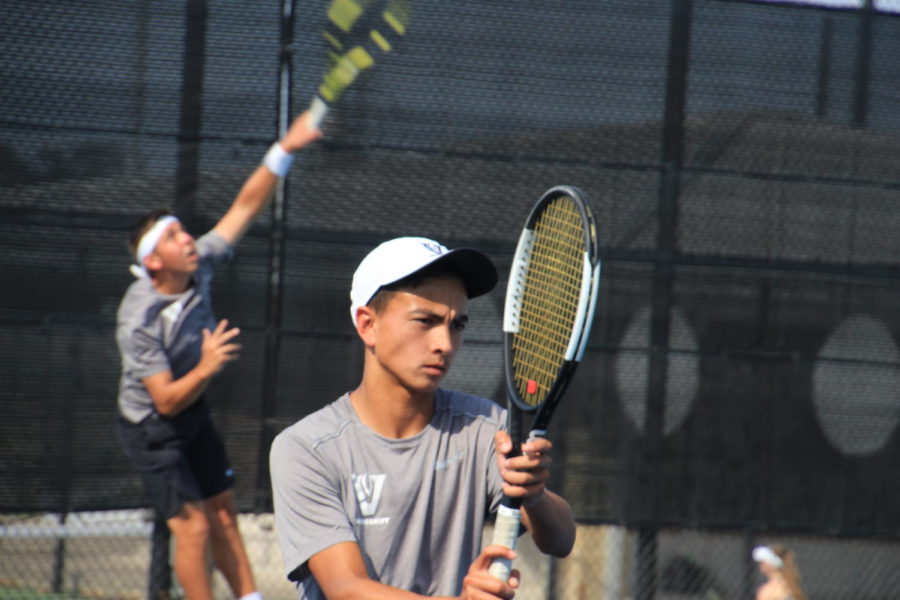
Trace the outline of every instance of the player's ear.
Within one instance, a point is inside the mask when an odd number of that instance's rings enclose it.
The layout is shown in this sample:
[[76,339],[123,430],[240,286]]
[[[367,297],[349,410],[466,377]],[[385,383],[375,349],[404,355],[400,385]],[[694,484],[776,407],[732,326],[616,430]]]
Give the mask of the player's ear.
[[371,306],[362,306],[357,308],[356,313],[356,329],[358,334],[366,346],[374,346],[375,342],[375,327],[377,320],[377,313]]
[[162,260],[155,252],[152,252],[146,256],[143,261],[145,267],[149,272],[157,271],[163,267]]

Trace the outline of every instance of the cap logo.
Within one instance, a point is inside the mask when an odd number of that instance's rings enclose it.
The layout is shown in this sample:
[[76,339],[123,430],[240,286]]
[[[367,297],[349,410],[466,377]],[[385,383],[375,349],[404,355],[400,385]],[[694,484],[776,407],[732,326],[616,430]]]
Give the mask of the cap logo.
[[423,242],[423,247],[429,252],[434,255],[440,255],[443,253],[441,245],[435,242]]

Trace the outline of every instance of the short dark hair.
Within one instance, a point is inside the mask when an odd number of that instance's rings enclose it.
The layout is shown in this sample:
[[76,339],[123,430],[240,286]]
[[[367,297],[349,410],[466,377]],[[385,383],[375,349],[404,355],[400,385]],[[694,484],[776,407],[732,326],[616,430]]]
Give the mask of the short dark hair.
[[449,264],[440,263],[424,268],[399,280],[381,287],[366,305],[371,307],[378,314],[382,313],[391,298],[398,291],[417,288],[427,280],[447,276],[457,277],[460,281],[465,281],[459,271]]
[[150,212],[139,219],[131,228],[128,246],[131,256],[136,259],[137,250],[141,239],[153,226],[161,217],[173,215],[173,211],[167,207],[161,207]]

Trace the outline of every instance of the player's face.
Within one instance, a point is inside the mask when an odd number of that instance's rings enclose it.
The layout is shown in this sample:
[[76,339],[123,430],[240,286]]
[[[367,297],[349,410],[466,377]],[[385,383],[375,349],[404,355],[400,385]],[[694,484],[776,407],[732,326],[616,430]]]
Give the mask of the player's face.
[[442,276],[428,279],[414,289],[395,292],[375,320],[373,329],[374,353],[378,367],[386,377],[385,381],[399,385],[414,395],[428,395],[434,392],[448,371],[455,354],[462,345],[462,333],[468,320],[466,291],[462,282],[454,276]]
[[194,238],[185,230],[180,222],[176,221],[168,226],[163,233],[153,253],[159,261],[159,268],[175,273],[193,273],[198,267],[198,257]]

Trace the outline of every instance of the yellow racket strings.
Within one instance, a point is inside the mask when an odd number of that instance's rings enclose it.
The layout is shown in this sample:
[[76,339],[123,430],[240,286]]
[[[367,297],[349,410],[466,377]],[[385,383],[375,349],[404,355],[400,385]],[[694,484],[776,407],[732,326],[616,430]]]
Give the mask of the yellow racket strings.
[[[330,65],[319,88],[319,94],[326,102],[334,102],[346,88],[352,84],[360,73],[375,64],[375,57],[361,43],[347,49],[340,39],[326,31],[322,33],[333,49],[328,56]],[[354,26],[373,0],[333,0],[328,11],[328,18],[335,26],[346,34],[350,33]],[[401,36],[405,34],[410,14],[409,0],[391,0],[381,14],[383,23],[393,35]],[[383,54],[391,51],[392,46],[388,35],[373,27],[367,35]]]
[[546,207],[534,226],[534,243],[529,260],[521,304],[519,329],[512,339],[513,370],[520,397],[531,406],[541,404],[552,386],[563,363],[575,322],[583,274],[584,238],[581,213],[573,200],[567,196],[559,196]]

